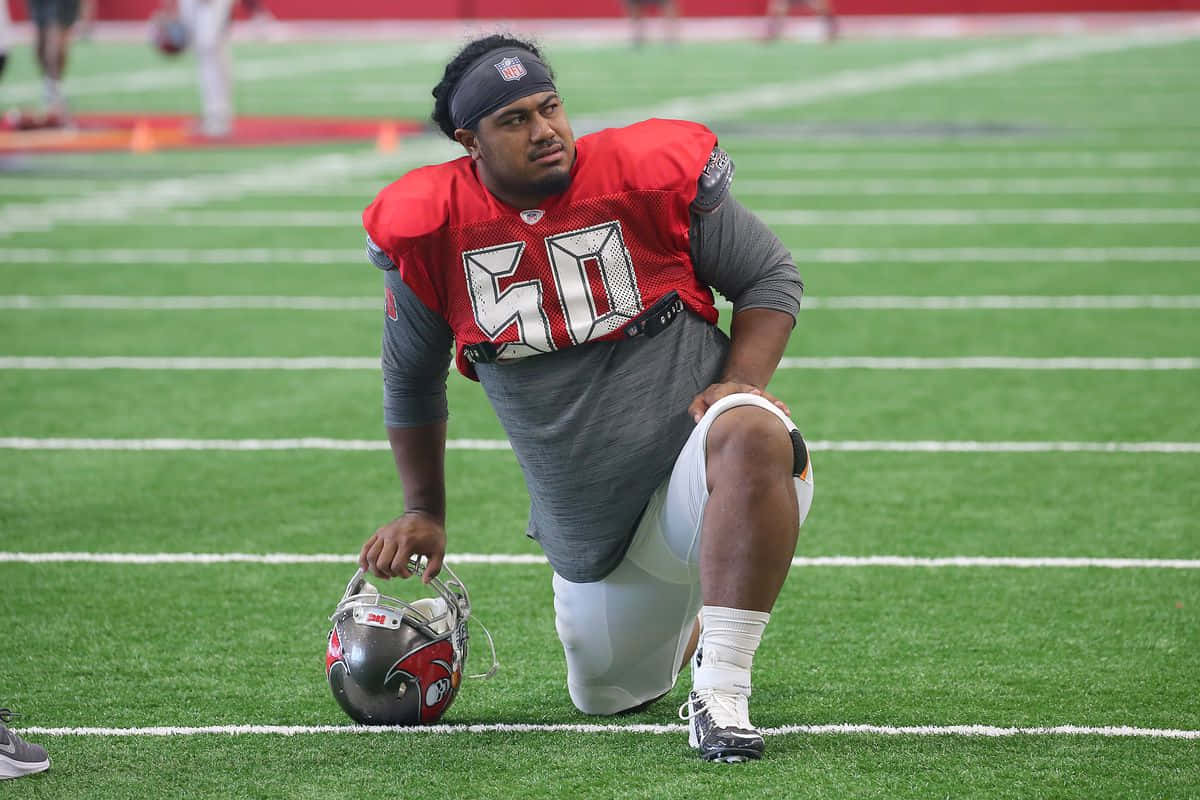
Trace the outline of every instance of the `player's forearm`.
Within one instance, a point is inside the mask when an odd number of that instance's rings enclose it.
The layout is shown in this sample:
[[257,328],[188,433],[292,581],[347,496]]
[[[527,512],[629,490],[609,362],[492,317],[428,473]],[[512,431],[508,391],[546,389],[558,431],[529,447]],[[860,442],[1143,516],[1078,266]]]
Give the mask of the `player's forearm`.
[[763,308],[752,308],[735,313],[732,319],[730,334],[731,344],[722,375],[722,382],[745,383],[762,389],[766,387],[779,363],[794,325],[794,317],[789,313]]
[[433,517],[444,524],[446,507],[444,458],[446,435],[445,421],[417,427],[391,427],[387,429],[389,441],[404,493],[405,512],[420,511]]

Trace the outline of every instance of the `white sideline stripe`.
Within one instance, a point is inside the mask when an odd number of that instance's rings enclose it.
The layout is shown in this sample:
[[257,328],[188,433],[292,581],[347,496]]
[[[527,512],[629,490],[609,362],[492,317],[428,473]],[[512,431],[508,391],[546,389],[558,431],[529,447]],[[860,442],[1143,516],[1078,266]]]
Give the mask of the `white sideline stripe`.
[[[1170,371],[1200,369],[1200,357],[1052,357],[1046,358],[990,356],[960,357],[875,357],[835,356],[831,357],[786,357],[780,360],[779,369],[869,369],[892,370],[940,370],[963,369]],[[0,356],[0,370],[100,370],[117,369],[140,370],[275,370],[303,371],[316,370],[379,370],[379,357],[153,357],[107,356],[98,357]]]
[[862,95],[998,72],[1031,65],[1073,59],[1087,55],[1114,52],[1138,47],[1167,45],[1186,41],[1200,35],[1200,25],[1193,20],[1181,23],[1139,27],[1112,36],[1038,40],[1016,47],[976,50],[940,57],[847,70],[827,76],[815,76],[803,81],[792,80],[700,96],[684,97],[642,108],[629,109],[604,116],[604,124],[613,125],[652,117],[716,119],[742,115],[755,110],[799,107],[835,98]]
[[[107,727],[23,727],[18,730],[22,735],[124,737],[164,737],[210,735],[274,735],[291,736],[311,734],[397,734],[428,735],[512,733],[649,734],[661,735],[687,733],[685,724],[494,724],[456,725],[440,724],[425,726],[379,726],[333,725],[299,726],[273,725],[236,725],[191,727],[177,726],[119,728]],[[1067,736],[1179,739],[1191,740],[1200,739],[1200,730],[1143,728],[1130,726],[1087,726],[1065,725],[1046,727],[1000,727],[985,725],[917,726],[887,726],[843,723],[819,725],[793,725],[760,729],[767,736],[801,735],[961,736],[966,737]]]
[[[2,437],[0,441],[0,450],[91,451],[270,451],[319,450],[353,452],[389,451],[389,443],[384,440],[366,440],[318,438],[261,439],[196,439],[162,438],[136,439]],[[1157,442],[983,441],[882,441],[862,440],[838,441],[812,440],[807,443],[813,451],[836,452],[962,453],[1146,453],[1179,454],[1200,453],[1200,442]],[[479,451],[511,451],[509,441],[502,439],[448,439],[445,447],[450,450]]]
[[[926,557],[881,555],[877,556],[825,556],[792,558],[792,566],[854,568],[871,567],[922,568],[1094,568],[1117,569],[1166,569],[1187,570],[1200,569],[1200,560],[1178,559],[1069,557],[988,557],[972,556]],[[238,563],[274,565],[325,564],[344,564],[357,562],[358,554],[304,554],[282,553],[256,554],[234,553],[123,553],[57,552],[0,552],[0,563],[88,563],[133,565],[188,564],[204,565]],[[453,564],[548,565],[544,556],[529,554],[481,554],[460,553],[447,555],[447,560]]]
[[[798,263],[952,263],[957,262],[1016,263],[1200,262],[1200,247],[1105,247],[1027,248],[988,247],[935,248],[845,248],[791,249]],[[0,248],[0,263],[23,264],[210,264],[309,264],[352,265],[365,263],[365,251],[361,249],[216,248],[212,249],[81,249],[17,248]]]
[[759,210],[756,214],[768,225],[810,226],[867,225],[1042,225],[1183,224],[1190,225],[1200,223],[1200,209],[1187,208],[1123,209],[1045,208],[1041,209],[924,209],[902,210],[838,210],[820,211],[800,209]]
[[1200,193],[1200,180],[1180,180],[1169,178],[1023,178],[1001,179],[973,178],[953,179],[838,179],[822,180],[800,179],[735,179],[734,188],[738,195],[806,196],[839,195],[875,196],[890,195],[1007,195],[1102,194],[1106,195],[1141,194]]
[[[869,225],[1003,225],[1188,224],[1200,224],[1200,208],[1129,208],[1119,209],[1043,208],[1036,209],[809,210],[805,209],[774,209],[757,211],[757,215],[768,225],[810,226]],[[59,224],[153,227],[261,227],[335,228],[356,229],[361,225],[360,213],[329,210],[303,211],[184,211],[131,218],[124,216],[102,219],[59,220]]]
[[[815,297],[806,295],[800,310],[1071,310],[1200,309],[1200,295],[1077,295],[1063,296],[1041,295],[889,296],[839,296]],[[173,296],[63,295],[0,295],[0,309],[29,310],[86,309],[98,310],[276,310],[309,311],[380,311],[383,305],[378,297],[277,296],[217,296],[195,295]],[[718,307],[731,308],[730,302],[718,302]]]

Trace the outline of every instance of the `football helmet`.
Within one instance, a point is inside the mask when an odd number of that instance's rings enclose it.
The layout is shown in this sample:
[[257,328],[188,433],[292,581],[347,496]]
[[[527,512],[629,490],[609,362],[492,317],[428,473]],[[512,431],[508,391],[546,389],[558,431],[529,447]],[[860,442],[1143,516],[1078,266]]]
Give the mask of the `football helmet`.
[[[362,568],[355,573],[330,618],[333,625],[328,637],[325,665],[326,678],[336,701],[355,722],[368,725],[419,725],[436,723],[451,705],[461,685],[468,649],[468,621],[472,611],[466,586],[448,567],[442,566],[449,579],[432,578],[426,586],[436,595],[407,602],[384,594],[366,580]],[[483,628],[492,651],[493,663],[490,672],[472,677],[490,677],[498,668],[490,632]],[[409,562],[415,574],[423,573],[424,562]]]

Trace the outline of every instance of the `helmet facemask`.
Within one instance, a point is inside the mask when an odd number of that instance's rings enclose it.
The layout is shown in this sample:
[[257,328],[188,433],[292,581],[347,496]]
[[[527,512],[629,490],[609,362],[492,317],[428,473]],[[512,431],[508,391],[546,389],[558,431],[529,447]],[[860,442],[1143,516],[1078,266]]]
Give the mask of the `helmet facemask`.
[[[443,567],[450,579],[431,578],[427,586],[434,595],[407,602],[382,593],[365,579],[363,569],[355,573],[331,617],[332,629],[329,635],[326,656],[326,676],[336,701],[355,722],[376,725],[412,725],[436,723],[451,704],[461,684],[468,648],[468,626],[471,608],[467,589],[449,567]],[[415,574],[421,574],[424,563],[413,564]],[[493,645],[493,666],[486,678],[497,670]]]

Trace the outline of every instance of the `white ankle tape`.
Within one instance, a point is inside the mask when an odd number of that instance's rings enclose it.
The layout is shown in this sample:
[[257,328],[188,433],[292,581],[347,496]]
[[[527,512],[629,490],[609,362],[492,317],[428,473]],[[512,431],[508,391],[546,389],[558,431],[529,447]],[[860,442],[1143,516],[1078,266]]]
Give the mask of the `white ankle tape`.
[[703,606],[700,615],[702,629],[698,645],[702,653],[702,663],[711,663],[715,666],[749,671],[763,632],[770,617],[769,613],[713,606]]
[[713,689],[742,694],[748,697],[751,695],[751,674],[749,670],[744,670],[722,666],[718,666],[703,662],[693,675],[693,690]]

